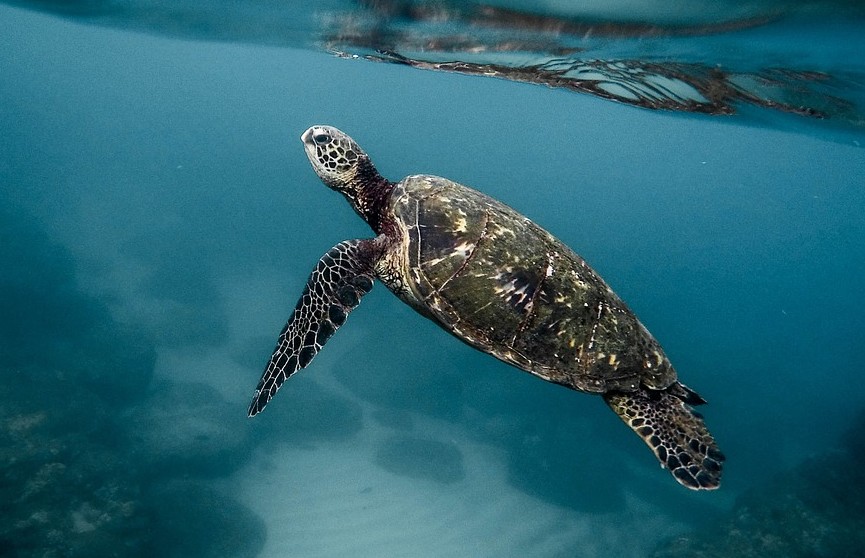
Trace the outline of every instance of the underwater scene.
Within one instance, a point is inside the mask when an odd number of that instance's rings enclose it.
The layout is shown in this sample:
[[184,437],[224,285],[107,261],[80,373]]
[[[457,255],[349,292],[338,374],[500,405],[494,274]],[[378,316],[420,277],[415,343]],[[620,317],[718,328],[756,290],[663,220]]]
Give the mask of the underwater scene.
[[[858,1],[419,1],[3,0],[0,6],[0,547],[2,557],[636,557],[855,557],[865,548],[865,326],[865,5]],[[345,198],[324,185],[311,164],[324,132],[313,125],[335,126],[355,139],[384,178],[394,182],[418,173],[447,177],[512,207],[578,253],[653,333],[686,389],[656,385],[696,408],[723,456],[708,450],[718,489],[690,490],[633,417],[629,426],[611,412],[615,398],[568,389],[546,368],[531,375],[470,345],[518,365],[525,354],[460,333],[466,314],[438,326],[434,293],[411,308],[381,282],[353,281],[319,327],[318,354],[294,346],[296,372],[270,401],[255,390],[289,318],[323,255],[342,241],[377,236]],[[523,277],[509,276],[501,299],[524,311],[547,295]],[[487,263],[510,274],[504,261],[535,248],[501,234]],[[554,346],[563,336],[536,330],[531,347]],[[582,329],[591,350],[603,305],[595,323]],[[639,378],[646,393],[656,379],[647,372]],[[491,332],[507,321],[476,320]],[[615,370],[617,354],[598,353]],[[446,225],[472,228],[458,215]],[[444,200],[465,209],[466,198]]]

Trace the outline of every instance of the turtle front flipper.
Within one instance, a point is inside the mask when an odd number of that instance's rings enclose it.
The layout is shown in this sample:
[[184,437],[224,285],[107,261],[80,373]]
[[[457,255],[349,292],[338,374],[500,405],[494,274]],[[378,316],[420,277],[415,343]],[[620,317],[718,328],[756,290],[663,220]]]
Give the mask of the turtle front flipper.
[[689,404],[700,404],[705,402],[696,393],[679,383],[675,383],[666,389],[658,391],[644,388],[634,393],[611,392],[604,395],[604,399],[613,411],[646,442],[653,451],[663,467],[668,469],[677,481],[685,487],[696,490],[711,490],[719,487],[724,457],[705,425],[701,415],[693,411]]
[[372,289],[375,263],[379,255],[379,242],[375,239],[343,241],[330,249],[320,260],[308,279],[303,293],[292,314],[279,336],[276,347],[257,386],[248,414],[252,417],[262,411],[286,379],[300,369],[306,367],[336,330],[344,323],[348,315],[359,303],[361,297]]

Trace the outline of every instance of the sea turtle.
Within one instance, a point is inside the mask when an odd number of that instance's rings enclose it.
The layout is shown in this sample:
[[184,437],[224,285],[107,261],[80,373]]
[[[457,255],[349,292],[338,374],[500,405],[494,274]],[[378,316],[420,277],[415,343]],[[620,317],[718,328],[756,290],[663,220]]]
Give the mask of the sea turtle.
[[706,403],[698,394],[681,383],[659,344],[618,296],[584,260],[555,237],[513,209],[473,189],[438,176],[412,175],[394,184],[381,176],[360,146],[342,131],[330,126],[312,126],[300,136],[315,172],[327,186],[343,194],[376,234],[376,238],[342,241],[325,253],[313,271],[262,376],[249,409],[249,417],[260,413],[289,376],[307,366],[378,278],[403,301],[465,343],[546,380],[576,390],[601,395],[612,410],[645,441],[678,482],[691,489],[717,489],[724,457],[693,406]]

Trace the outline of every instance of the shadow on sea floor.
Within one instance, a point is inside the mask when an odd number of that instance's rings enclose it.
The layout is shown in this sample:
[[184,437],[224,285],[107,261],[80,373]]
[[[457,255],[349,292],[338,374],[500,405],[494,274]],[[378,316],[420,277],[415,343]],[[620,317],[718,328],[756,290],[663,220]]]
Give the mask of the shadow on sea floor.
[[375,463],[389,472],[406,477],[416,479],[423,479],[444,484],[449,484],[461,481],[465,478],[465,472],[462,453],[456,445],[452,443],[418,437],[402,436],[394,436],[385,440],[378,449],[375,456]]

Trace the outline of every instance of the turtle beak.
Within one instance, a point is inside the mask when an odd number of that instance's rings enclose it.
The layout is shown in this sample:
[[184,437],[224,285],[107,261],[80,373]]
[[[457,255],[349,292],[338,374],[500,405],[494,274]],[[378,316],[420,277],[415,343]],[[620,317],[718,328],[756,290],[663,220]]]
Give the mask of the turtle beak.
[[313,143],[312,137],[313,135],[313,128],[315,127],[310,127],[301,135],[301,139],[303,143],[308,145]]
[[314,126],[306,130],[300,137],[304,145],[304,150],[310,161],[315,167],[316,155],[316,146],[314,138],[316,127]]

